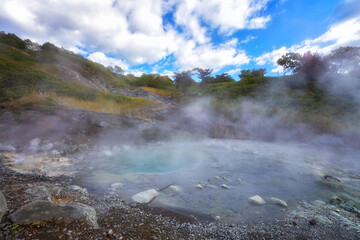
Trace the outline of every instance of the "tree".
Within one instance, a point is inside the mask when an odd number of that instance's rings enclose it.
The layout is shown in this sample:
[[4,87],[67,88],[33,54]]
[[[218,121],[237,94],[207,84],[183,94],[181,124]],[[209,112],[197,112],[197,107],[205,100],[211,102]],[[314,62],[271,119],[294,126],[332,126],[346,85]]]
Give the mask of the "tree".
[[241,70],[241,74],[239,75],[238,75],[240,80],[247,78],[251,76],[251,70],[249,69],[247,70]]
[[241,70],[241,75],[240,73],[239,78],[240,80],[249,78],[254,77],[264,77],[264,76],[266,73],[266,69],[264,68],[258,68],[260,69],[255,69],[249,70],[251,69],[245,70]]
[[252,69],[251,72],[251,76],[254,77],[264,77],[264,76],[266,73],[267,72],[265,68],[261,68],[257,69]]
[[212,83],[228,82],[233,82],[235,81],[228,73],[224,73],[220,75],[216,75],[216,76]]
[[294,73],[299,73],[305,76],[308,81],[314,81],[321,75],[325,72],[326,68],[326,64],[323,58],[319,54],[308,52],[302,55],[295,53],[287,53],[280,58],[277,62],[280,66],[282,66],[284,70],[284,74],[290,70]]
[[326,70],[326,64],[322,57],[319,54],[315,53],[314,54],[309,51],[308,52],[302,55],[299,59],[299,66],[293,71],[304,75],[305,76],[307,81],[316,81]]
[[53,53],[58,53],[59,51],[59,49],[53,44],[49,42],[45,42],[47,43],[44,43],[41,47],[42,50],[46,52]]
[[284,76],[289,70],[293,71],[295,70],[299,67],[300,63],[300,58],[301,58],[300,54],[296,53],[287,53],[277,60],[277,64],[283,67]]
[[124,70],[119,66],[115,65],[114,68],[114,72],[117,74],[123,75],[124,74]]
[[186,94],[186,89],[194,83],[194,81],[191,76],[193,74],[191,70],[186,70],[188,71],[176,72],[174,74],[174,81],[176,85],[176,87],[180,87],[181,86],[183,91],[184,97]]
[[108,65],[110,66],[106,67],[110,72],[116,74],[121,75],[119,74],[123,75],[124,73],[124,72],[121,67],[117,66],[118,65],[112,66]]
[[193,71],[196,72],[201,80],[201,85],[205,85],[211,82],[214,78],[210,76],[212,74],[213,70],[214,69],[204,69],[197,67],[199,68],[194,68]]

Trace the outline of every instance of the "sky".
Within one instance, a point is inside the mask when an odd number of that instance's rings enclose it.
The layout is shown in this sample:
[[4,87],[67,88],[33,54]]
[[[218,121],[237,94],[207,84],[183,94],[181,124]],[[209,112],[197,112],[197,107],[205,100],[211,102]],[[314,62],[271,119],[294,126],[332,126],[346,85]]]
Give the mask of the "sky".
[[276,64],[276,60],[287,52],[297,52],[302,53],[310,51],[324,55],[341,46],[360,46],[360,0],[354,0],[100,0],[2,0],[0,6],[0,31],[14,33],[24,39],[29,39],[40,44],[51,42],[60,47],[67,49],[106,66],[119,65],[125,72],[138,76],[144,73],[155,73],[172,76],[173,72],[191,69],[196,67],[213,69],[214,74],[228,73],[236,79],[242,69],[267,68],[267,75],[275,76],[282,73],[282,69]]

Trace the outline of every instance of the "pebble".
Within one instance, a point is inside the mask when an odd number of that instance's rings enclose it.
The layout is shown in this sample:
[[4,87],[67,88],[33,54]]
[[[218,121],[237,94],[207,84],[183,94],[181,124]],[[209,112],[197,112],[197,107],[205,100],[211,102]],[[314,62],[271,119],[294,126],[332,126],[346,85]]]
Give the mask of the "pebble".
[[313,219],[309,221],[309,224],[313,226],[314,226],[318,223],[317,222],[315,219]]

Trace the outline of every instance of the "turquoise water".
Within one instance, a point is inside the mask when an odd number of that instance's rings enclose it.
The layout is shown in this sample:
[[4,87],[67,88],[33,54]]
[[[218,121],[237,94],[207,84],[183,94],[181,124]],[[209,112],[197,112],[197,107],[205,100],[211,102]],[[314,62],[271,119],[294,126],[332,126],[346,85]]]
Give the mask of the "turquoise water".
[[[327,200],[334,194],[319,181],[321,176],[328,175],[346,179],[352,174],[360,171],[359,164],[356,159],[357,153],[345,150],[330,151],[326,149],[321,149],[306,145],[286,144],[233,140],[204,140],[189,142],[171,142],[132,147],[119,147],[94,154],[94,159],[89,161],[81,172],[86,173],[78,179],[80,185],[87,187],[90,192],[106,191],[120,194],[124,199],[129,200],[131,196],[139,192],[153,188],[159,190],[174,183],[179,188],[178,192],[168,189],[162,190],[157,198],[150,205],[174,209],[184,209],[214,216],[219,216],[223,219],[238,220],[243,218],[272,217],[281,216],[292,209],[296,208],[298,201]],[[285,209],[272,204],[266,204],[262,206],[251,206],[246,199],[254,195],[259,195],[267,200],[271,197],[279,198],[287,202],[289,207]],[[121,183],[122,188],[114,189],[110,188],[112,183]],[[204,189],[197,189],[196,184],[202,185]],[[224,183],[229,189],[223,188]]]
[[110,174],[117,174],[119,175],[127,173],[167,173],[186,168],[190,168],[202,164],[207,158],[204,152],[193,150],[195,149],[189,150],[180,149],[175,146],[144,146],[140,148],[116,151],[110,156],[103,158],[97,166],[97,170],[101,170]]

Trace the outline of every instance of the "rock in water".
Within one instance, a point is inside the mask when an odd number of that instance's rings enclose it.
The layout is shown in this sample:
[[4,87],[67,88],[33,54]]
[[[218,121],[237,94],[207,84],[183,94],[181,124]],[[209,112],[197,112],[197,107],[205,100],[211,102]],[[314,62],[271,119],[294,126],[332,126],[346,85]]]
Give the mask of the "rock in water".
[[277,205],[281,206],[285,208],[289,207],[288,206],[286,202],[282,200],[277,198],[271,197],[270,199],[270,203],[271,202]]
[[253,196],[249,198],[248,197],[248,202],[252,204],[259,205],[265,204],[265,202],[259,195],[255,195]]
[[225,184],[222,184],[221,188],[222,187],[224,189],[230,189],[233,188]]
[[140,203],[148,203],[154,199],[158,194],[158,192],[154,189],[149,189],[151,190],[144,191],[132,196],[131,199],[133,202]]
[[197,184],[196,183],[195,188],[202,189],[203,189],[203,186],[201,184]]
[[0,223],[1,221],[1,220],[4,215],[8,209],[7,206],[6,200],[2,192],[0,190]]
[[171,187],[170,185],[168,189],[172,190],[174,192],[180,192],[181,190],[180,186],[176,185],[171,185]]
[[76,219],[80,218],[85,216],[89,223],[93,225],[96,229],[98,227],[96,213],[95,209],[87,205],[78,203],[68,203],[64,206],[59,206],[51,202],[47,201],[37,201],[30,203],[23,206],[8,217],[13,222],[20,225],[25,225],[30,224],[34,222],[40,221],[49,220],[54,217],[66,217]]

